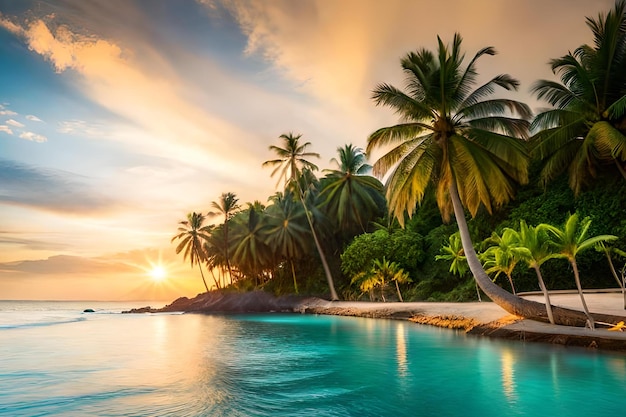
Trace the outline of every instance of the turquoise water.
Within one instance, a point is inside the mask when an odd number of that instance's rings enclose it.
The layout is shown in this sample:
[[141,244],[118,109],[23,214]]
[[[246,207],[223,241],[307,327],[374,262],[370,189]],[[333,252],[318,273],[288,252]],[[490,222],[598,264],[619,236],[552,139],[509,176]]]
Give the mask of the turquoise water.
[[[623,415],[626,404],[626,355],[546,345],[505,342],[472,337],[457,332],[404,322],[328,316],[280,315],[207,316],[203,315],[160,314],[124,315],[118,312],[137,305],[108,303],[0,302],[0,416],[441,416],[578,416]],[[81,313],[87,306],[95,309],[97,313]]]

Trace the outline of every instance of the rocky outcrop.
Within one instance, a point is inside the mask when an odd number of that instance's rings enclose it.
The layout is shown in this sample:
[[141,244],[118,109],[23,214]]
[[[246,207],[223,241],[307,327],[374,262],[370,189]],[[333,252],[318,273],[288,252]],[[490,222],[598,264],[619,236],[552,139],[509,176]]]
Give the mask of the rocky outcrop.
[[300,312],[300,306],[304,304],[315,303],[315,297],[303,297],[291,295],[280,297],[276,297],[264,291],[254,291],[242,293],[234,292],[213,291],[201,294],[191,299],[184,297],[179,298],[170,304],[162,308],[144,307],[123,312],[126,313],[144,313],[177,312],[218,313],[244,313],[267,312]]

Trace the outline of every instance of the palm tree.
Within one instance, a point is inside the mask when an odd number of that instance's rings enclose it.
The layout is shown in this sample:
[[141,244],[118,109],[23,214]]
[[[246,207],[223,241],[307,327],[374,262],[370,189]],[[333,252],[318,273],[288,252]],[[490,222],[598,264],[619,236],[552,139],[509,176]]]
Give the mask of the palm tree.
[[536,81],[532,89],[539,99],[546,99],[553,107],[538,114],[533,122],[532,129],[539,132],[532,136],[533,154],[545,162],[539,178],[544,185],[564,172],[568,171],[570,186],[576,195],[596,176],[602,165],[613,164],[626,179],[626,173],[623,166],[626,156],[626,0],[619,0],[607,15],[600,14],[597,19],[587,18],[587,23],[594,36],[594,46],[582,45],[573,52],[551,61],[551,66],[554,73],[560,76],[561,83],[545,80]]
[[594,319],[589,312],[582,290],[576,258],[577,254],[587,249],[592,248],[600,242],[605,242],[617,239],[617,237],[612,235],[603,235],[587,238],[588,229],[591,223],[591,219],[586,217],[579,221],[578,213],[574,213],[568,217],[563,227],[559,228],[552,226],[545,226],[550,234],[551,241],[555,245],[559,252],[557,256],[568,260],[572,267],[579,295],[580,296],[583,309],[588,319],[589,327],[593,329],[595,325]]
[[260,277],[263,269],[267,267],[271,260],[271,252],[269,247],[265,241],[265,228],[266,228],[264,208],[262,204],[257,202],[253,204],[248,202],[248,208],[238,213],[233,218],[234,225],[232,233],[233,239],[236,243],[236,248],[233,254],[233,260],[238,266],[240,271],[244,271],[254,276],[257,283],[261,283]]
[[[440,249],[440,254],[435,256],[435,260],[442,260],[450,262],[449,272],[462,278],[468,271],[468,266],[461,240],[459,232],[455,232],[449,236],[447,245],[443,245]],[[482,301],[477,282],[476,287],[477,297],[479,301]]]
[[512,277],[513,271],[521,259],[528,256],[528,249],[519,245],[519,238],[518,233],[514,230],[509,228],[505,228],[500,236],[494,231],[491,237],[486,240],[487,243],[493,243],[494,245],[489,246],[480,256],[488,274],[496,273],[495,279],[499,274],[504,273],[508,278],[511,288],[513,294],[516,294],[515,288]]
[[280,158],[264,162],[262,166],[275,166],[272,176],[280,171],[279,184],[281,177],[284,181],[285,189],[290,189],[299,197],[304,209],[309,226],[324,269],[331,295],[331,300],[339,300],[338,296],[334,287],[334,283],[331,272],[313,224],[313,220],[311,212],[306,203],[309,183],[301,185],[313,171],[318,169],[316,165],[305,159],[312,156],[319,157],[319,154],[305,151],[311,143],[309,142],[300,145],[299,141],[302,135],[296,135],[291,133],[281,135],[279,138],[284,140],[284,148],[272,145],[268,148],[275,152]]
[[239,209],[238,200],[235,193],[230,192],[226,193],[222,193],[218,201],[211,202],[211,206],[218,211],[214,212],[210,212],[209,215],[213,216],[218,215],[222,215],[224,219],[223,228],[223,233],[226,265],[228,270],[231,283],[233,282],[232,270],[230,262],[229,243],[229,221]]
[[545,225],[540,225],[536,227],[528,226],[523,219],[520,223],[520,230],[517,236],[519,244],[529,251],[522,255],[522,260],[526,262],[530,268],[534,269],[537,276],[539,286],[543,293],[547,310],[548,318],[551,324],[555,324],[553,313],[548,291],[542,276],[540,269],[541,265],[548,260],[558,256],[550,249],[550,241],[547,234]]
[[382,302],[386,302],[384,293],[387,283],[391,281],[395,282],[396,289],[399,301],[404,302],[399,288],[399,284],[412,282],[408,274],[394,262],[390,262],[384,258],[382,260],[376,259],[373,261],[372,268],[364,273],[358,274],[353,280],[353,282],[359,282],[360,290],[370,292],[370,300],[371,298],[371,291],[377,287],[380,287]]
[[383,186],[379,180],[367,174],[372,168],[366,162],[366,157],[362,150],[350,144],[338,148],[339,162],[334,158],[330,161],[338,164],[338,169],[332,170],[326,170],[327,174],[324,180],[324,186],[320,195],[324,200],[323,204],[329,213],[337,220],[339,228],[345,230],[352,230],[355,226],[365,233],[367,223],[378,215],[384,205]]
[[290,265],[294,286],[295,293],[298,294],[298,288],[294,264],[294,260],[305,253],[308,246],[307,238],[310,234],[310,230],[307,227],[303,206],[295,201],[293,195],[289,190],[284,193],[277,192],[270,200],[274,203],[268,207],[267,212],[266,242],[276,251],[278,255],[285,258]]
[[[513,198],[516,183],[527,183],[528,160],[523,139],[527,134],[531,112],[528,106],[517,101],[500,98],[486,99],[498,87],[515,91],[519,82],[508,75],[498,75],[475,89],[477,59],[485,55],[495,55],[494,47],[482,48],[464,69],[460,34],[455,34],[451,47],[446,45],[438,37],[438,50],[436,54],[424,49],[407,55],[400,61],[407,76],[406,92],[388,84],[379,84],[372,94],[376,104],[392,107],[404,121],[400,124],[379,129],[368,137],[367,154],[377,148],[396,145],[374,164],[374,173],[378,175],[389,174],[386,185],[389,210],[403,224],[405,211],[411,215],[423,198],[430,184],[435,187],[437,203],[444,219],[448,221],[452,212],[455,216],[469,267],[479,286],[492,300],[509,312],[522,316],[546,317],[545,306],[514,296],[493,283],[484,270],[474,250],[465,218],[464,205],[473,217],[481,206],[489,212]],[[518,114],[521,118],[510,117],[506,111]]]
[[171,240],[171,242],[180,238],[181,242],[176,246],[176,255],[184,250],[184,260],[190,259],[192,269],[194,264],[198,264],[206,292],[210,292],[203,274],[201,264],[206,258],[203,248],[203,243],[209,239],[209,235],[211,230],[211,226],[202,226],[206,216],[199,213],[194,212],[187,214],[187,220],[179,222],[180,226],[177,233]]
[[318,167],[314,164],[306,159],[312,157],[321,158],[318,153],[309,152],[305,151],[311,146],[311,142],[300,143],[301,134],[295,135],[291,133],[279,135],[279,139],[283,140],[283,147],[272,145],[268,148],[275,153],[279,157],[277,159],[265,161],[262,167],[269,166],[274,167],[271,176],[273,176],[280,171],[277,186],[281,183],[281,179],[285,189],[294,185],[296,181],[301,175],[302,169],[307,169],[311,171],[317,171]]

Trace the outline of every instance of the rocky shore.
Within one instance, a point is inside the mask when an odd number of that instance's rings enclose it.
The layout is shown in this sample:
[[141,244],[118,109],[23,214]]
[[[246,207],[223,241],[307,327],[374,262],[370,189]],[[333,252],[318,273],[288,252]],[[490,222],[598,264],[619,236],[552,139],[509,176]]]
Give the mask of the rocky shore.
[[[285,296],[277,297],[262,291],[255,291],[243,293],[214,291],[191,298],[182,297],[161,308],[146,307],[125,311],[125,313],[159,313],[172,312],[229,314],[275,312],[336,315],[375,318],[408,320],[417,323],[460,330],[472,335],[501,338],[529,342],[540,342],[626,352],[626,332],[603,329],[592,330],[583,328],[553,325],[523,319],[509,314],[493,303],[489,302],[453,303],[433,303],[427,302],[387,303],[330,301],[314,297]],[[605,294],[601,305],[609,305],[612,300]],[[626,310],[622,315],[626,318]],[[570,299],[562,298],[565,302]],[[558,300],[552,302],[558,304]]]

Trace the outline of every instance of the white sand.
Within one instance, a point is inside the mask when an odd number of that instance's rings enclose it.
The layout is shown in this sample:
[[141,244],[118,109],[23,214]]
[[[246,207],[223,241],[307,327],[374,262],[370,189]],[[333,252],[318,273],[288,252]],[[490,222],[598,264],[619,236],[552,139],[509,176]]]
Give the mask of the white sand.
[[[367,302],[323,301],[316,305],[322,308],[335,309],[348,309],[363,313],[384,311],[395,313],[406,313],[424,316],[460,316],[473,319],[482,324],[487,324],[493,321],[515,319],[510,314],[492,302],[450,303],[433,302],[375,303]],[[626,341],[626,331],[610,331],[599,328],[595,330],[548,324],[529,320],[523,320],[507,325],[501,328],[523,332],[527,332],[574,336],[589,336]],[[624,308],[624,300],[621,293],[586,293],[585,298],[590,311],[620,316],[626,321],[626,312]],[[581,299],[577,293],[559,294],[551,294],[551,304],[582,311]],[[544,303],[543,295],[527,295],[523,298]]]

